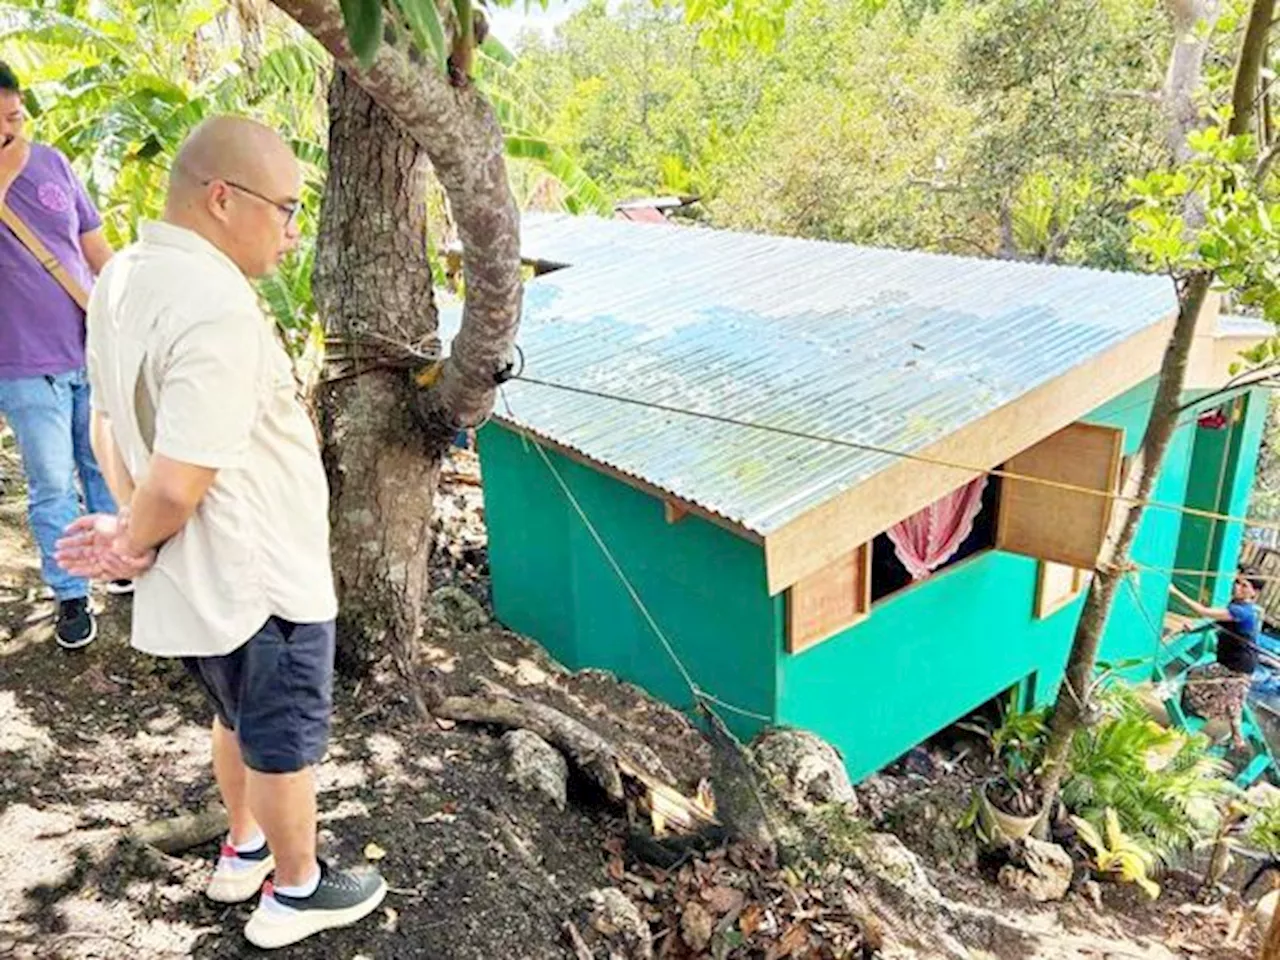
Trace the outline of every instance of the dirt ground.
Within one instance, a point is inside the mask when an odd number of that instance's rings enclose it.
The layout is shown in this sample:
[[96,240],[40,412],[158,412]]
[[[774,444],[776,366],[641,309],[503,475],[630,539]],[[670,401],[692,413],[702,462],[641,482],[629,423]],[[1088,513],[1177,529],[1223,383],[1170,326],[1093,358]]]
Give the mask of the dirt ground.
[[[64,653],[51,641],[53,604],[41,598],[38,571],[10,458],[8,489],[0,497],[0,958],[248,957],[256,954],[240,933],[251,906],[217,907],[199,894],[216,847],[215,841],[171,858],[120,838],[139,822],[204,809],[216,798],[207,759],[208,710],[176,664],[134,653],[126,643],[130,600],[101,597],[101,637],[83,652]],[[815,949],[730,954],[723,946],[697,951],[665,910],[687,911],[688,890],[701,886],[708,902],[738,897],[717,878],[757,868],[733,850],[698,859],[675,877],[641,866],[624,848],[627,816],[588,785],[573,778],[565,811],[509,782],[497,730],[418,721],[392,673],[377,672],[357,684],[340,679],[330,753],[318,773],[324,853],[344,864],[375,858],[392,889],[381,911],[357,928],[327,933],[277,955],[295,958],[423,958],[427,960],[577,957],[563,929],[589,890],[614,885],[639,896],[661,956],[835,956]],[[864,812],[875,826],[892,824],[900,798],[925,796],[936,830],[918,810],[902,834],[945,896],[991,910],[1018,926],[1061,933],[1061,951],[1035,953],[1047,957],[1244,958],[1252,954],[1242,912],[1188,903],[1188,891],[1175,887],[1154,906],[1119,888],[1104,888],[1101,912],[1081,890],[1053,908],[1020,902],[988,881],[979,865],[956,865],[957,852],[934,843],[962,812],[963,798],[929,794],[947,782],[946,760],[935,758],[925,775],[898,770],[859,788]],[[599,673],[568,674],[533,645],[492,625],[476,625],[449,603],[438,607],[422,651],[451,692],[463,692],[482,675],[570,713],[617,742],[648,745],[690,793],[710,766],[707,743],[682,715]],[[440,498],[435,585],[483,598],[487,589],[480,493],[474,461],[463,455],[449,470]],[[778,902],[802,900],[770,864],[762,884]],[[1234,918],[1244,929],[1242,949],[1224,945]],[[1029,954],[984,943],[982,949],[1012,960]],[[924,956],[888,947],[885,956]]]

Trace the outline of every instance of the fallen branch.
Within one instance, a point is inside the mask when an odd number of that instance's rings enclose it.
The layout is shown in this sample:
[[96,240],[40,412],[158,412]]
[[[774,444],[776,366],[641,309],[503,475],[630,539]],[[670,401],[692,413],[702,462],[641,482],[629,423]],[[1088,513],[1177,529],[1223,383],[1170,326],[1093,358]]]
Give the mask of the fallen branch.
[[199,813],[179,815],[175,817],[146,822],[130,829],[129,835],[140,842],[170,855],[176,855],[219,837],[228,829],[228,821],[225,809],[218,805]]
[[486,724],[512,729],[528,729],[559,749],[613,800],[621,802],[624,798],[621,764],[631,767],[612,744],[577,720],[552,707],[534,701],[519,699],[499,685],[486,681],[484,692],[469,696],[443,696],[437,687],[429,687],[426,692],[426,704],[433,716],[456,721]]
[[480,477],[470,474],[447,472],[442,472],[440,476],[440,482],[442,486],[449,483],[453,483],[478,487],[482,487],[482,480]]
[[713,800],[707,786],[701,786],[695,798],[688,798],[664,781],[663,777],[648,769],[580,721],[551,706],[535,701],[520,698],[497,683],[482,678],[483,692],[469,696],[443,696],[438,687],[428,686],[425,699],[433,716],[449,720],[486,724],[532,732],[558,749],[617,803],[626,799],[624,778],[638,782],[645,790],[638,806],[652,819],[655,835],[661,836],[668,831],[690,834],[717,824]]
[[571,920],[565,922],[563,926],[566,938],[573,948],[577,960],[593,960],[594,955]]

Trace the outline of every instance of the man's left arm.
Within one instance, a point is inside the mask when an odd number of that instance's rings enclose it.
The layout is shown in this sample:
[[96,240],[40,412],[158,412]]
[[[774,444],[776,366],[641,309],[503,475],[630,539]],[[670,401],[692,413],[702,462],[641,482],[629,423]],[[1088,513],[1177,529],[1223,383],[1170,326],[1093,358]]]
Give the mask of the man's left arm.
[[103,233],[101,216],[89,196],[86,189],[64,156],[62,156],[63,167],[70,182],[80,229],[79,239],[82,255],[95,276],[99,274],[113,255],[114,251]]
[[110,491],[118,504],[126,505],[131,502],[134,492],[133,480],[114,439],[110,421],[107,415],[96,409],[91,414],[90,439],[91,447]]
[[98,227],[80,235],[81,250],[86,262],[95,276],[99,274],[113,255],[114,251],[104,234],[102,228]]

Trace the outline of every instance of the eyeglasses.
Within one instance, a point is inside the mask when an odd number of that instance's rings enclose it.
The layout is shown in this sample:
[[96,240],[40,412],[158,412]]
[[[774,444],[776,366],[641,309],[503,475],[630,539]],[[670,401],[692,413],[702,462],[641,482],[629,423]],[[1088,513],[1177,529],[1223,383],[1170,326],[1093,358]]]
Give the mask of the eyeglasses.
[[210,178],[201,182],[201,186],[207,186],[215,180],[220,180],[228,186],[255,198],[274,207],[286,216],[284,227],[289,229],[295,226],[302,208],[302,200],[296,200],[281,202],[272,199],[252,189],[230,180],[223,178]]

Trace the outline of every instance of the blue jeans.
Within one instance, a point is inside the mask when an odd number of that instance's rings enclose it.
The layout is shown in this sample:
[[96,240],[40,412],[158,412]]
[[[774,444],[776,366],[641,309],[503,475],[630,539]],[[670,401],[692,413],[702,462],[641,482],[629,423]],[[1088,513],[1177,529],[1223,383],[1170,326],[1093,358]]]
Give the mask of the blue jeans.
[[88,596],[88,582],[63,572],[54,559],[55,543],[67,526],[82,514],[81,492],[89,513],[116,513],[116,505],[95,460],[90,444],[90,390],[83,369],[62,374],[13,379],[0,379],[0,411],[15,433],[28,485],[28,517],[41,554],[43,578],[59,601]]

